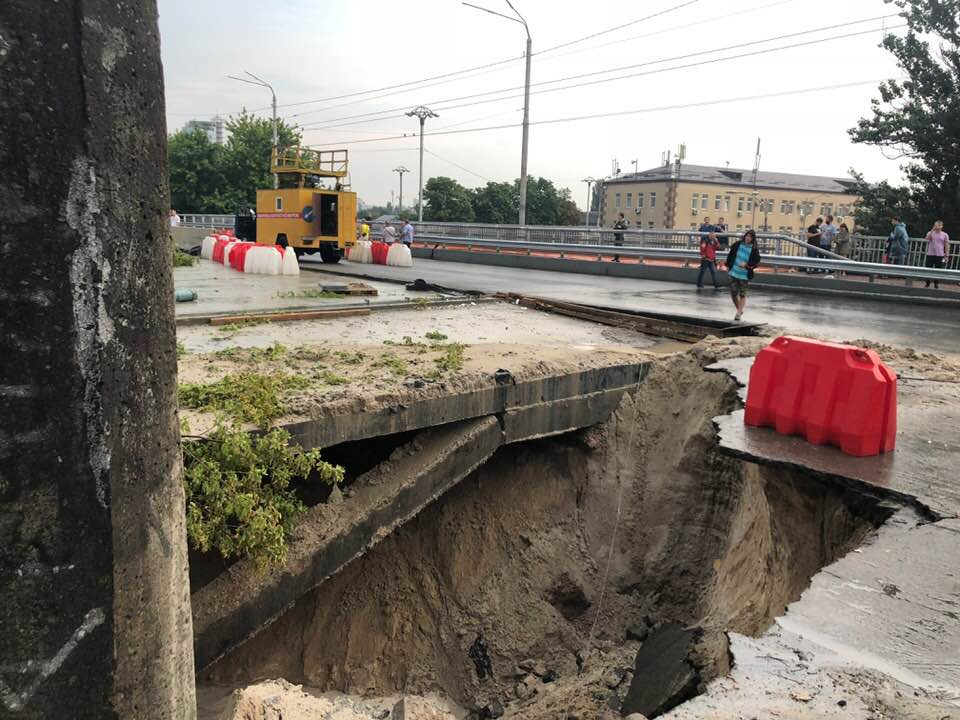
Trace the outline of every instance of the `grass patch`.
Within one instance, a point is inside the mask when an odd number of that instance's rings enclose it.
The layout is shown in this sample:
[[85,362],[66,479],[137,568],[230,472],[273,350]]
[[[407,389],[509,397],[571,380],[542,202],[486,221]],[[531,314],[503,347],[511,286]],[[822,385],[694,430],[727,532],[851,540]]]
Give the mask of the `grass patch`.
[[194,265],[198,262],[198,258],[182,251],[171,238],[170,242],[171,250],[172,263],[174,267],[190,267]]
[[359,351],[355,352],[341,351],[336,351],[334,355],[338,361],[349,363],[362,363],[367,357],[364,353]]
[[312,288],[308,288],[299,291],[295,290],[276,292],[274,298],[294,298],[317,299],[342,299],[347,296],[342,293],[330,292]]
[[218,329],[222,332],[236,332],[245,328],[262,324],[268,324],[271,320],[256,318],[250,318],[239,321],[222,325]]
[[184,343],[178,341],[176,344],[176,356],[178,360],[186,356],[188,352]]
[[434,360],[438,370],[442,372],[462,370],[465,359],[465,350],[466,346],[460,343],[451,343],[441,347],[442,355]]
[[330,370],[323,370],[320,374],[321,381],[328,385],[336,386],[349,384],[350,380],[344,376],[338,374]]
[[371,365],[375,368],[385,368],[395,374],[402,375],[406,375],[408,371],[408,365],[407,361],[391,352],[385,352]]
[[448,336],[438,331],[431,331],[425,334],[425,336],[427,339],[433,342],[441,342],[447,340]]
[[184,383],[179,386],[178,396],[181,407],[223,415],[236,423],[252,423],[262,427],[267,427],[286,410],[281,397],[288,391],[305,387],[309,384],[306,378],[281,374],[269,375],[253,372],[242,372],[237,374],[229,375],[213,383]]
[[254,362],[275,361],[282,359],[288,352],[288,348],[279,342],[274,340],[273,344],[265,348],[255,347],[246,348],[238,346],[232,346],[218,350],[214,354],[216,358],[231,360],[247,359]]

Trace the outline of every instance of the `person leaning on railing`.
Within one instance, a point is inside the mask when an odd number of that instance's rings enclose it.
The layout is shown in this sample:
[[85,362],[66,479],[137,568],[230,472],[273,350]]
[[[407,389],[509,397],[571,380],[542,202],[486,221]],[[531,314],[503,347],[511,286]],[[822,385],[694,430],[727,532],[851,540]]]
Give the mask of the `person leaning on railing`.
[[886,249],[886,262],[890,264],[901,265],[905,264],[908,252],[909,244],[909,236],[905,224],[900,220],[898,216],[891,216],[891,222],[894,227],[892,231],[888,237]]

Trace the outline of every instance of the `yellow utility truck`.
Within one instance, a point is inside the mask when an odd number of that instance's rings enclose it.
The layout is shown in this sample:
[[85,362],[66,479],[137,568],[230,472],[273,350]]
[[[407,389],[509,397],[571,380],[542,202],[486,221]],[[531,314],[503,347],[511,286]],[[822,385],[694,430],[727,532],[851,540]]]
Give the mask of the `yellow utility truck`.
[[256,212],[256,241],[261,244],[274,244],[295,249],[297,255],[319,253],[324,263],[337,263],[343,256],[345,249],[353,245],[355,240],[357,197],[348,187],[348,150],[321,150],[298,146],[289,148],[274,149],[271,156],[271,171],[277,178],[277,188],[257,189]]

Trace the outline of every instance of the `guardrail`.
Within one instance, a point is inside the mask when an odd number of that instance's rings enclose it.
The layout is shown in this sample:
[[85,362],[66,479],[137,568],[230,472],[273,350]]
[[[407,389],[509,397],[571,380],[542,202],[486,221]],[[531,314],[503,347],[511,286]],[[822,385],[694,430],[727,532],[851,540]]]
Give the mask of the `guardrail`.
[[180,214],[181,226],[186,227],[216,229],[235,229],[235,215],[211,214]]
[[[688,262],[700,262],[699,249],[668,247],[644,247],[633,245],[614,246],[608,243],[567,243],[468,238],[424,233],[418,236],[417,241],[445,248],[449,246],[465,247],[469,250],[475,247],[491,249],[496,252],[507,250],[530,255],[535,251],[559,253],[561,258],[571,255],[590,255],[599,258],[613,254],[640,259],[664,259]],[[928,280],[942,282],[960,282],[960,270],[948,269],[931,269],[922,267],[853,261],[831,253],[829,257],[810,257],[764,251],[761,246],[764,266],[776,268],[813,269],[869,276],[870,282],[881,276],[909,280]]]

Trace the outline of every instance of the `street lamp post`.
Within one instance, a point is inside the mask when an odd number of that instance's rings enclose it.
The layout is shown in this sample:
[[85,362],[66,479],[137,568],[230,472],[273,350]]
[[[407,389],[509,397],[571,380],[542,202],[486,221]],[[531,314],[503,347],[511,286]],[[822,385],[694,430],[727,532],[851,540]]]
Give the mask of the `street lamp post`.
[[398,214],[399,216],[402,212],[403,186],[403,174],[410,172],[405,166],[401,165],[393,169],[393,171],[399,173],[399,191]]
[[436,118],[438,115],[425,106],[419,106],[406,113],[407,116],[415,117],[419,117],[420,129],[419,164],[419,186],[418,209],[418,221],[423,222],[423,169],[424,147],[423,141],[425,120],[429,117]]
[[[275,155],[278,149],[277,105],[277,101],[275,92],[272,86],[262,79],[247,71],[243,71],[254,80],[228,75],[227,77],[234,80],[265,87],[270,90],[272,97],[272,146]],[[273,183],[274,189],[278,189],[278,175],[273,172]]]
[[585,216],[585,226],[589,226],[590,214],[592,206],[592,199],[591,188],[596,179],[590,176],[581,180],[587,184],[587,200]]
[[519,225],[526,225],[527,191],[528,180],[527,169],[529,126],[529,105],[531,70],[532,40],[527,22],[516,9],[510,0],[504,0],[517,17],[513,17],[465,1],[462,4],[514,22],[522,24],[526,33],[524,106],[522,128],[521,171],[519,193]]

